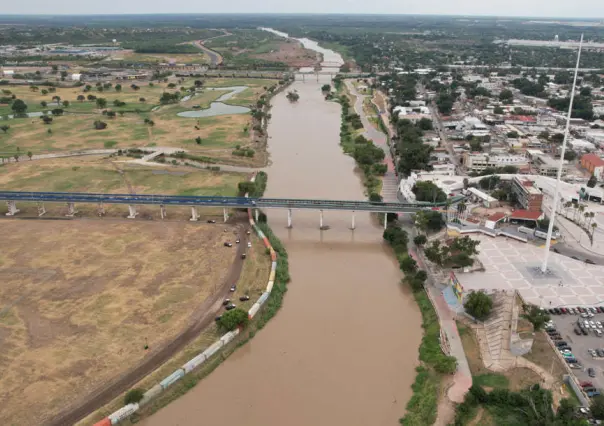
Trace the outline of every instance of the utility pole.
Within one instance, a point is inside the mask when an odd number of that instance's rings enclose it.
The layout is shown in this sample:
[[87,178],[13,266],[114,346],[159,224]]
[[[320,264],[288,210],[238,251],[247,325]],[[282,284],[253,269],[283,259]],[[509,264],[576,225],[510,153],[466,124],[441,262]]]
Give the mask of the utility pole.
[[583,33],[581,36],[574,75],[573,84],[570,99],[563,142],[560,154],[560,161],[558,169],[553,202],[551,210],[551,215],[548,229],[543,262],[541,269],[541,273],[546,274],[553,229],[557,206],[559,199],[560,184],[567,142],[569,133],[569,129],[575,92],[583,39]]

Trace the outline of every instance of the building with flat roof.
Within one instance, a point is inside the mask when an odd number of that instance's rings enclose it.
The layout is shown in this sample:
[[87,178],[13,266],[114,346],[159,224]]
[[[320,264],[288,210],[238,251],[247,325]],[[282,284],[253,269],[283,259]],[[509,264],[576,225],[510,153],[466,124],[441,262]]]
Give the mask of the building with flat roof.
[[471,187],[467,189],[467,194],[472,201],[479,201],[484,207],[489,208],[499,207],[499,201],[495,198],[484,192],[479,190],[476,188]]
[[591,154],[586,154],[581,157],[581,166],[587,170],[599,180],[602,180],[604,172],[604,161],[598,155],[590,153]]
[[488,155],[490,154],[472,152],[463,154],[463,162],[465,167],[471,172],[481,172],[487,168],[495,168],[507,166],[514,166],[519,168],[528,166],[528,159],[522,155]]
[[522,177],[516,176],[512,179],[511,190],[515,195],[518,203],[524,210],[534,212],[540,212],[542,207],[543,195],[541,191],[533,185],[533,181]]
[[[558,171],[559,165],[559,161],[556,160],[547,155],[541,155],[537,156],[533,162],[533,167],[537,169],[538,174],[543,176],[556,177]],[[568,172],[569,167],[566,162],[562,167],[562,176],[566,176]]]

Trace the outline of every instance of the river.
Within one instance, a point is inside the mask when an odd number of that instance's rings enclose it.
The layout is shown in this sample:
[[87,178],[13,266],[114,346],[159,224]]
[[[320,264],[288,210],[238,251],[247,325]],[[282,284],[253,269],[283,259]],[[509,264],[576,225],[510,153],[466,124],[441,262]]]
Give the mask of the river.
[[[308,426],[368,426],[396,425],[410,397],[421,336],[421,316],[411,294],[398,284],[402,277],[395,259],[381,237],[382,231],[368,213],[356,213],[356,231],[350,231],[351,212],[325,212],[324,224],[331,229],[319,231],[319,212],[293,211],[293,229],[287,229],[286,211],[269,211],[269,221],[273,230],[284,243],[289,253],[291,281],[282,309],[260,332],[193,389],[143,422],[145,426],[185,425]],[[329,81],[327,75],[322,75],[319,81],[296,81],[291,88],[300,94],[299,102],[291,104],[282,92],[272,100],[269,147],[272,163],[268,170],[269,180],[266,195],[272,197],[325,198],[358,200],[365,199],[353,159],[343,154],[339,143],[340,105],[324,100],[319,87]]]

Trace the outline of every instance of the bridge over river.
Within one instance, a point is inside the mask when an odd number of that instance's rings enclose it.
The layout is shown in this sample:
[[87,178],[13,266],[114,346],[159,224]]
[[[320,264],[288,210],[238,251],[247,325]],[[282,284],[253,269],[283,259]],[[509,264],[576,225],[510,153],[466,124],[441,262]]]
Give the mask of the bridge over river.
[[7,216],[13,216],[18,213],[17,202],[34,202],[38,204],[38,213],[40,217],[46,213],[44,202],[67,203],[68,207],[67,216],[73,216],[76,212],[75,203],[99,204],[99,215],[104,215],[104,204],[121,204],[128,205],[129,211],[129,218],[135,218],[137,214],[136,205],[159,205],[162,219],[166,216],[166,206],[191,206],[191,221],[199,220],[198,207],[219,207],[223,208],[225,222],[228,218],[227,209],[238,208],[249,208],[254,209],[257,217],[259,209],[288,209],[288,226],[292,227],[292,209],[311,209],[320,211],[320,227],[323,228],[323,210],[329,210],[352,211],[352,226],[354,230],[354,211],[366,211],[385,214],[392,213],[412,213],[422,210],[442,207],[448,204],[453,204],[460,201],[465,197],[453,197],[446,202],[434,203],[397,203],[362,201],[306,199],[274,198],[223,197],[217,196],[190,196],[142,194],[113,194],[91,193],[61,192],[24,192],[0,191],[0,200],[6,201],[8,208]]

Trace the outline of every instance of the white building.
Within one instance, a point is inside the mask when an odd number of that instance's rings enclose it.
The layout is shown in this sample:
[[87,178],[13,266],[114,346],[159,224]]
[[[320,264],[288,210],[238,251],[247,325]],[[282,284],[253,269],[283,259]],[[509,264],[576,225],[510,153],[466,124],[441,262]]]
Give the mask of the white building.
[[495,155],[495,156],[483,153],[465,153],[463,157],[464,166],[471,172],[481,172],[487,168],[496,168],[508,166],[512,166],[520,168],[528,166],[528,159],[522,155]]
[[71,80],[74,81],[80,81],[82,76],[80,73],[74,73],[72,74],[71,75]]

